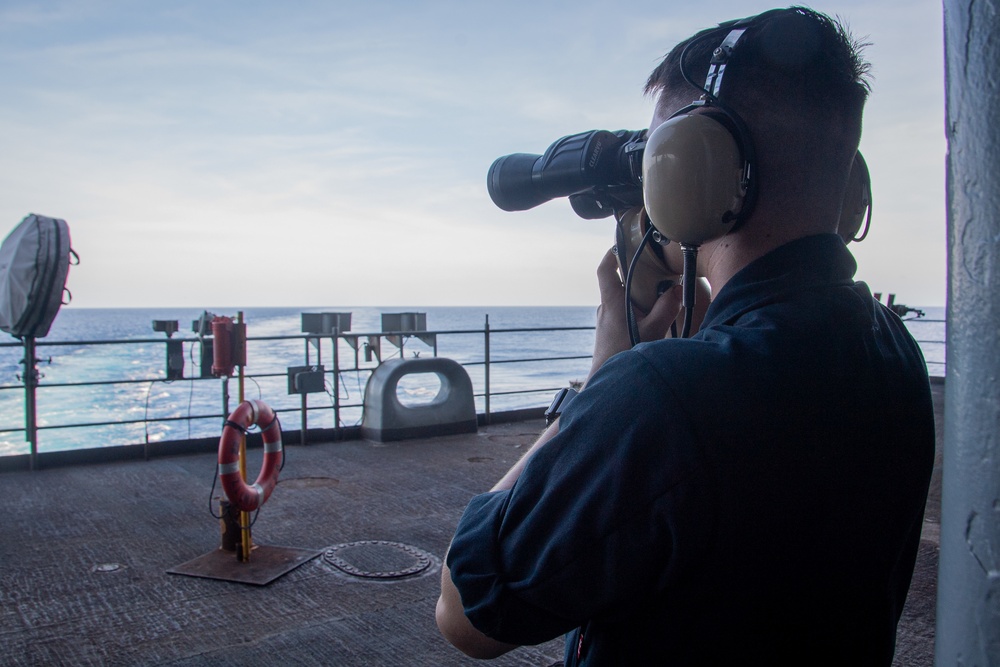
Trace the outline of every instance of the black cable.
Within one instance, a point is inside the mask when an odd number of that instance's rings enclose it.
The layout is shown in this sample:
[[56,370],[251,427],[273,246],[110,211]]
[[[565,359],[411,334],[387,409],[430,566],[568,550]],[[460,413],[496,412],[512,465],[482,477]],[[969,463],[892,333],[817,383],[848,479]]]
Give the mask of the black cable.
[[696,266],[698,246],[682,244],[683,260],[683,299],[682,304],[685,310],[685,319],[683,327],[682,338],[688,338],[691,330],[696,296]]
[[702,85],[700,85],[693,80],[689,74],[685,66],[685,60],[688,50],[696,44],[716,35],[720,31],[716,30],[697,39],[692,39],[685,46],[682,51],[678,61],[678,66],[680,73],[685,81],[694,88],[698,90],[705,95],[707,100],[716,101],[715,96]]
[[[222,520],[221,515],[215,515],[213,508],[213,503],[214,491],[218,477],[218,467],[216,465],[209,497],[209,512],[211,516],[217,520]],[[249,430],[226,418],[224,426],[231,426],[239,431],[245,436]],[[260,429],[261,433],[277,425],[280,434],[280,422],[276,413],[273,420],[266,426]],[[287,460],[285,447],[282,445],[282,462],[279,468],[279,473],[282,471]],[[252,527],[256,521],[263,503],[258,506],[249,527]]]
[[280,432],[280,423],[277,414],[272,411],[273,415],[273,419],[266,425],[262,426],[258,424],[259,431],[263,434],[264,431],[270,430],[273,426],[278,426]]
[[[277,413],[275,413],[273,421],[266,428],[270,428],[276,425],[278,429],[280,440],[281,434],[281,429],[280,424]],[[286,450],[282,442],[282,461],[278,472],[280,473],[283,469],[287,461]]]
[[[214,491],[218,477],[218,468],[216,468],[215,474],[213,477],[213,481],[209,497],[209,514],[215,519],[220,521],[223,519],[222,515],[216,515],[213,510],[213,501]],[[262,505],[260,505],[256,510],[253,518],[247,528],[252,528],[258,518]]]
[[626,274],[624,287],[625,293],[627,322],[630,340],[632,347],[636,346],[641,341],[638,329],[638,325],[631,297],[631,287],[633,275],[640,256],[652,235],[654,227],[649,225],[638,246],[629,264]]
[[224,420],[223,429],[227,426],[231,427],[238,431],[241,435],[245,436],[248,432],[248,429],[242,426],[242,425],[227,418]]
[[[872,217],[872,203],[870,200],[867,207],[866,221],[865,219],[864,230],[861,236],[850,239],[855,242],[860,242],[864,240],[867,236],[869,232],[870,228],[870,224]],[[869,198],[871,201],[871,197],[869,194]]]
[[863,231],[860,236],[856,235],[850,240],[857,243],[863,241],[867,236],[869,232],[873,209],[873,195],[870,174],[866,161],[861,153],[857,151],[851,170],[853,173],[855,167],[860,167],[863,182],[862,187],[862,195],[866,186],[868,197],[867,208]]
[[221,515],[215,515],[213,509],[213,503],[214,491],[218,477],[218,466],[215,466],[212,485],[209,496],[209,503],[208,501],[210,515],[217,520],[221,520],[222,519]]
[[262,392],[261,387],[254,377],[248,375],[244,377],[249,380],[255,384],[257,388],[258,392],[258,400],[262,400]]

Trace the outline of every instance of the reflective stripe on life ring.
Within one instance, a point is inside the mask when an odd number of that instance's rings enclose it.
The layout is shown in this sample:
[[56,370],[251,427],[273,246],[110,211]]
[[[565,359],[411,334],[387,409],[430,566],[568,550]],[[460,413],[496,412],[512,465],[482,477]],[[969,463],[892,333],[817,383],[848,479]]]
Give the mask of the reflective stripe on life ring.
[[[276,485],[283,458],[280,424],[273,410],[261,401],[250,400],[242,402],[230,415],[226,421],[220,441],[218,456],[218,472],[225,495],[233,506],[244,512],[254,511],[264,504]],[[264,454],[262,468],[254,484],[248,485],[239,474],[239,446],[241,437],[249,427],[256,424],[260,427],[264,444]]]

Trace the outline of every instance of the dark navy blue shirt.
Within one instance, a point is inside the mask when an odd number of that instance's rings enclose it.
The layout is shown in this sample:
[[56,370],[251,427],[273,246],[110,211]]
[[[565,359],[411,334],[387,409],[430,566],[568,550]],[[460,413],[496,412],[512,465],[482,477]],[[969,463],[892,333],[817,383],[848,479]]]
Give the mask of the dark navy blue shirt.
[[856,263],[837,235],[820,235],[789,243],[744,268],[719,292],[698,335],[643,344],[608,361],[561,417],[559,434],[535,453],[512,490],[475,496],[460,522],[447,560],[468,617],[484,634],[512,644],[535,644],[567,633],[566,665],[644,665],[789,664],[890,665],[896,629],[913,570],[933,458],[933,414],[926,369],[920,350],[897,317],[873,299],[866,285],[852,281]]

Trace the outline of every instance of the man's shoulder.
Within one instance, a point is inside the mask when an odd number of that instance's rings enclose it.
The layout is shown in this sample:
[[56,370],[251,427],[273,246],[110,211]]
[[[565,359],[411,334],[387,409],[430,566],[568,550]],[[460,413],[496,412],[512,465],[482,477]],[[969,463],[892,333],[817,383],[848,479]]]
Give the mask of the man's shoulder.
[[679,385],[683,385],[690,376],[716,368],[721,368],[730,352],[725,345],[719,345],[718,339],[706,339],[700,336],[686,339],[666,339],[643,343],[614,357],[601,369],[601,373],[612,376],[628,383],[631,391],[668,392]]

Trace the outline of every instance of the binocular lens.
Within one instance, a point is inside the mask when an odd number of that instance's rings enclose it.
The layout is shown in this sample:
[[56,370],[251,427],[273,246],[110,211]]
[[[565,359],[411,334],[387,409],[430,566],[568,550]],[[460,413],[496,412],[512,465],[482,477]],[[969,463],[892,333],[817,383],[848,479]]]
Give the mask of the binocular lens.
[[494,161],[489,170],[487,180],[488,192],[494,203],[501,209],[507,211],[520,211],[527,210],[547,201],[550,197],[538,191],[532,177],[535,164],[542,157],[538,155],[519,153],[503,156]]

